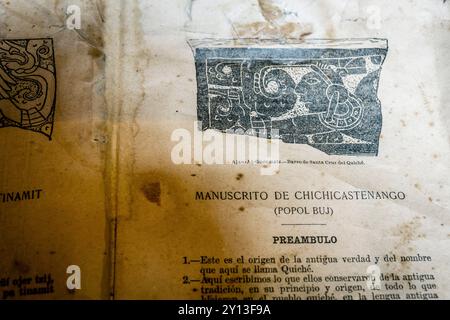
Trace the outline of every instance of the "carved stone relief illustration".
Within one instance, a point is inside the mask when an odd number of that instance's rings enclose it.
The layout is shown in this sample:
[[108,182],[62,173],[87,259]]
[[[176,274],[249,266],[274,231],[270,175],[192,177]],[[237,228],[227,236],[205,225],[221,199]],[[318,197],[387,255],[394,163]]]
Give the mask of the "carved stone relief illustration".
[[41,133],[51,139],[55,109],[56,83],[54,55],[52,39],[27,39],[25,40],[0,40],[0,128],[7,127],[16,127]]
[[[281,139],[284,143],[308,144],[328,154],[347,155],[377,155],[382,122],[381,104],[377,96],[377,91],[381,68],[388,50],[387,41],[383,39],[345,39],[343,40],[312,40],[297,44],[233,46],[227,42],[190,41],[195,50],[198,92],[198,104],[197,108],[198,120],[202,122],[202,130],[213,129],[225,132],[244,132],[251,135],[257,135],[262,132],[267,132],[267,137]],[[278,134],[271,134],[272,129],[278,129]]]

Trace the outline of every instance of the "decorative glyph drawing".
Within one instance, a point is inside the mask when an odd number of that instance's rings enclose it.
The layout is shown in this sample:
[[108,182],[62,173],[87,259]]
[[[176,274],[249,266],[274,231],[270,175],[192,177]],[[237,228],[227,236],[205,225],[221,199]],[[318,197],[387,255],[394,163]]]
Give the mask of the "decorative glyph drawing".
[[[246,41],[244,45],[236,41],[189,41],[194,49],[197,75],[198,95],[197,115],[202,124],[202,130],[213,129],[225,132],[244,132],[257,135],[265,130],[270,138],[277,138],[287,143],[308,144],[328,154],[347,155],[377,155],[382,122],[381,104],[377,96],[378,85],[381,68],[388,50],[387,39],[345,39],[343,40],[313,40],[296,43],[273,44],[262,41]],[[271,129],[278,129],[278,136],[270,135]]]
[[54,53],[52,39],[28,39],[24,40],[0,40],[0,128],[7,127],[16,127],[42,133],[50,139],[52,134],[55,108],[56,88]]

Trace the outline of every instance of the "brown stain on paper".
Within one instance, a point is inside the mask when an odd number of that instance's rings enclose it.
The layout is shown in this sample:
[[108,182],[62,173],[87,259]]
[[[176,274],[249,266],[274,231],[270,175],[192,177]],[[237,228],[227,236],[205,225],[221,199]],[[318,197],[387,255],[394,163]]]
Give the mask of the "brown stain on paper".
[[[394,252],[399,253],[403,250],[408,250],[411,252],[415,251],[415,247],[412,242],[421,238],[425,238],[427,236],[419,233],[419,228],[421,227],[420,218],[417,216],[408,222],[403,223],[397,226],[394,235],[399,237],[399,241],[394,248]],[[407,272],[411,267],[411,262],[400,262],[400,266],[401,270],[399,271]]]
[[[154,283],[167,283],[168,288],[172,288],[178,284],[178,279],[172,275],[185,271],[186,267],[178,262],[180,257],[187,256],[192,259],[204,255],[220,257],[225,257],[230,254],[232,240],[224,234],[221,220],[217,214],[217,204],[213,201],[195,201],[195,191],[201,189],[198,179],[185,179],[185,173],[160,168],[154,171],[148,171],[134,174],[132,184],[139,187],[137,191],[148,201],[144,202],[135,200],[132,206],[133,213],[129,219],[123,220],[119,230],[121,230],[118,244],[120,250],[119,254],[122,258],[117,261],[119,268],[119,288],[130,288],[128,283],[138,280],[133,274],[128,274],[126,270],[134,270],[139,274],[146,272],[158,271],[158,277],[149,276],[139,278],[146,286],[150,286]],[[144,298],[157,299],[165,296],[170,292],[173,296],[173,289],[162,289],[158,292],[147,292]],[[131,249],[124,243],[133,243],[133,249],[143,253],[127,261],[121,253],[126,253]],[[190,299],[199,298],[198,293],[191,292]],[[218,187],[212,178],[209,187],[214,188]],[[190,277],[198,277],[198,272],[192,271]],[[125,239],[122,232],[129,234]],[[183,296],[188,297],[189,292],[185,292]],[[153,205],[158,202],[158,207]]]
[[238,24],[233,26],[233,29],[237,37],[242,38],[265,38],[288,39],[296,39],[300,40],[307,36],[311,35],[313,32],[313,27],[309,24],[304,24],[290,21],[286,22],[284,19],[286,15],[281,8],[276,5],[270,0],[258,0],[258,8],[264,20],[245,24]]
[[30,266],[22,261],[17,259],[15,259],[13,263],[13,269],[16,270],[21,274],[25,274],[29,272],[30,270]]
[[144,184],[141,189],[146,198],[152,203],[156,203],[159,207],[161,204],[161,187],[160,182],[156,182],[152,183]]

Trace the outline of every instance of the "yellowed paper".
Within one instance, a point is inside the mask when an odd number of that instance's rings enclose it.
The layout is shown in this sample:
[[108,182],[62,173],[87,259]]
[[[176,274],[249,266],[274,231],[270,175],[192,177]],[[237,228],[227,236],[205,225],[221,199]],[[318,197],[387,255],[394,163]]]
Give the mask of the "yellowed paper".
[[[0,254],[0,298],[103,299],[244,299],[248,300],[405,299],[449,299],[449,168],[448,55],[449,4],[445,2],[397,1],[280,1],[276,0],[226,1],[53,1],[1,1],[1,41],[0,142]],[[39,66],[55,75],[56,102],[40,123],[35,111],[27,111],[26,126],[17,111],[13,97],[23,70],[6,62],[18,53],[9,48],[19,46],[35,57],[32,39],[47,39],[52,45],[54,61]],[[254,149],[267,152],[262,158],[248,158]],[[271,129],[271,139],[257,135],[261,129]],[[18,279],[27,279],[24,296]],[[247,152],[241,160],[236,150],[241,148]],[[39,84],[27,84],[34,94]],[[39,124],[51,125],[51,132]],[[229,140],[237,141],[232,149]]]
[[[126,170],[118,177],[123,181],[118,216],[115,294],[117,298],[178,299],[426,299],[449,297],[448,267],[449,145],[446,87],[449,70],[446,63],[449,14],[448,5],[438,1],[426,4],[421,2],[327,1],[175,1],[169,2],[144,2],[125,5],[128,22],[122,27],[136,35],[130,60],[123,61],[129,75],[135,67],[141,86],[128,82],[123,90],[143,99],[124,106],[131,118],[132,131],[120,138],[127,148],[120,164]],[[219,47],[214,40],[233,39],[220,47],[285,46],[290,41],[301,45],[315,39],[384,38],[390,43],[380,76],[378,92],[382,110],[382,127],[377,156],[328,155],[309,145],[279,142],[280,159],[292,162],[280,164],[274,175],[261,175],[264,164],[209,164],[194,159],[197,151],[207,155],[211,140],[202,142],[203,150],[196,151],[195,136],[199,131],[194,121],[198,120],[198,84],[191,38],[205,46]],[[172,150],[187,140],[170,138],[181,128],[189,131],[192,164],[174,164]],[[321,200],[325,191],[338,195],[395,192],[386,199]],[[267,193],[268,199],[241,200],[244,192]],[[208,200],[214,193],[229,192],[233,200]],[[246,148],[257,143],[258,138],[248,137]],[[220,140],[226,135],[213,130],[211,134]],[[276,215],[277,207],[283,213]]]
[[[108,202],[110,198],[106,162],[108,151],[108,112],[105,102],[105,71],[103,50],[102,19],[102,9],[89,1],[77,1],[83,13],[83,28],[77,32],[67,28],[66,24],[68,1],[0,1],[1,27],[0,31],[2,80],[14,77],[13,81],[6,86],[0,101],[0,121],[8,119],[0,129],[0,254],[0,299],[81,299],[109,298],[110,267],[109,252],[109,221]],[[82,270],[81,290],[71,290],[66,281],[73,272],[69,267],[76,265]]]

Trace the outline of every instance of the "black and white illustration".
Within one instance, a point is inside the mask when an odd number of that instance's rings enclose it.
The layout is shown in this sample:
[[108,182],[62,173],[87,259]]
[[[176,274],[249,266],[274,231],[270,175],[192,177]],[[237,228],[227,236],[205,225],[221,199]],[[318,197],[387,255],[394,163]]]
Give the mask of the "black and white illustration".
[[[277,138],[286,143],[308,144],[328,154],[345,155],[377,155],[382,122],[381,104],[377,96],[379,78],[382,66],[388,50],[387,39],[345,39],[343,40],[311,40],[298,43],[269,44],[259,41],[254,44],[237,45],[228,41],[191,41],[194,51],[196,64],[198,93],[198,104],[197,108],[198,120],[202,122],[202,130],[213,129],[225,132],[245,132],[252,135],[264,131],[268,133],[270,138]],[[270,135],[272,129],[278,129],[278,135]]]
[[16,127],[41,133],[50,139],[53,131],[53,122],[55,109],[56,87],[54,53],[52,39],[27,39],[25,40],[0,40],[0,128],[9,127]]

